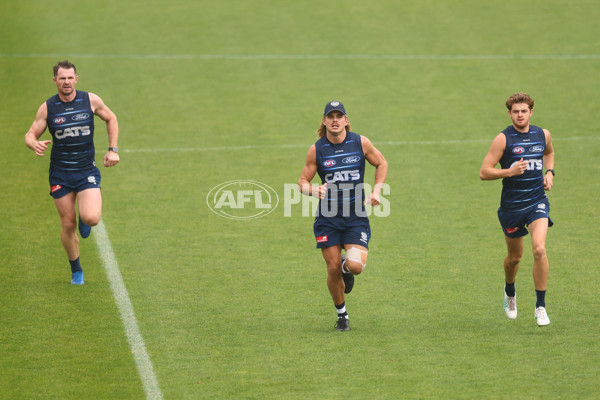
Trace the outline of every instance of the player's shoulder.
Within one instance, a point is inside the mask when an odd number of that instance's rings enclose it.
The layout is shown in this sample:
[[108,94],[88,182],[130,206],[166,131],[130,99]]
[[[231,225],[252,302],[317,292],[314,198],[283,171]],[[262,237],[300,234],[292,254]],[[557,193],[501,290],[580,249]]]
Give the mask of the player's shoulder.
[[89,101],[90,106],[94,113],[100,108],[104,108],[105,106],[103,101],[97,94],[90,92],[85,92],[86,95]]
[[536,127],[547,136],[550,135],[550,131],[547,129],[539,127]]
[[367,136],[361,135],[356,134],[358,139],[360,142],[364,152],[366,153],[370,151],[370,150],[374,148],[374,146],[372,142]]
[[361,143],[366,144],[364,143],[372,144],[371,140],[366,136],[357,134],[355,132],[356,137],[360,140]]
[[39,106],[36,115],[36,119],[46,119],[48,114],[48,106],[47,101],[45,101]]
[[96,94],[91,92],[82,92],[82,96],[88,98],[90,102],[93,102],[102,101],[100,97]]
[[548,129],[545,129],[536,125],[530,125],[530,132],[533,133],[540,134],[540,133],[544,135],[547,140],[550,138],[550,133]]
[[326,135],[319,138],[311,147],[312,150],[313,148],[316,152],[316,149],[321,149],[325,147],[329,147],[330,143]]
[[506,147],[507,143],[507,138],[508,134],[504,131],[502,131],[496,135],[493,140],[491,144],[491,149],[495,149],[504,151]]
[[60,103],[60,99],[58,94],[54,94],[46,100],[43,104],[51,104]]
[[549,130],[547,129],[543,129],[544,136],[547,144],[551,142],[551,134]]

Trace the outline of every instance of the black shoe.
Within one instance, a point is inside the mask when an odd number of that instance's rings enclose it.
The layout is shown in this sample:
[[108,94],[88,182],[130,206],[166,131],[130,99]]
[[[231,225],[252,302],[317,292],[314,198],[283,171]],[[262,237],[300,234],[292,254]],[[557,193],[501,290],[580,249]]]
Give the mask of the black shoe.
[[344,293],[349,294],[352,290],[354,285],[355,279],[353,274],[351,273],[343,273],[343,278],[345,285]]
[[342,317],[338,317],[337,321],[334,327],[338,331],[348,331],[350,330],[349,325],[349,320],[347,316],[340,316]]

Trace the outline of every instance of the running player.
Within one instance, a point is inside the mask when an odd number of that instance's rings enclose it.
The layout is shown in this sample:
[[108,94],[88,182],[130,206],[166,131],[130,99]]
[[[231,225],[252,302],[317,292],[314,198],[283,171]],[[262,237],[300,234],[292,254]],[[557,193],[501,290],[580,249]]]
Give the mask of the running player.
[[[353,133],[343,104],[335,100],[326,105],[321,124],[318,131],[319,139],[308,151],[305,165],[301,173],[298,183],[301,192],[306,195],[311,195],[320,199],[319,206],[314,224],[314,232],[318,248],[322,249],[322,254],[327,266],[327,285],[337,312],[336,330],[341,331],[349,331],[349,320],[345,305],[345,293],[350,293],[354,284],[354,276],[362,272],[367,262],[368,246],[371,235],[369,221],[364,207],[365,199],[363,188],[365,160],[375,167],[375,182],[373,190],[366,202],[374,206],[380,205],[380,194],[387,175],[388,164],[383,156],[366,137]],[[321,185],[310,185],[316,173],[320,175]],[[346,250],[343,257],[341,249]]]
[[[515,281],[523,251],[523,237],[528,234],[527,227],[531,233],[533,256],[533,276],[536,293],[536,306],[534,314],[538,326],[544,326],[550,323],[545,307],[545,299],[549,270],[549,264],[546,252],[546,240],[548,229],[553,223],[549,216],[550,206],[544,190],[552,190],[554,173],[554,152],[549,131],[530,124],[530,118],[533,113],[534,101],[527,93],[516,93],[508,98],[506,105],[512,124],[502,131],[493,141],[480,169],[480,179],[485,180],[493,180],[503,178],[503,187],[498,215],[505,237],[508,253],[504,261],[505,280],[504,299],[504,309],[508,319],[515,319],[517,315]],[[499,162],[501,169],[494,168]],[[542,172],[545,165],[546,171]]]
[[[44,156],[49,144],[53,142],[51,153],[49,174],[50,194],[54,199],[61,223],[61,242],[67,254],[72,273],[71,284],[84,285],[84,275],[79,259],[79,241],[76,231],[78,225],[81,237],[86,238],[90,235],[91,227],[97,225],[101,217],[100,173],[95,164],[94,131],[94,115],[98,115],[106,124],[109,140],[109,147],[103,161],[105,167],[111,167],[119,162],[118,147],[118,124],[116,116],[97,95],[75,89],[78,79],[75,65],[66,60],[58,63],[53,67],[53,81],[57,88],[58,93],[50,98],[39,107],[34,121],[25,137],[25,144],[39,156]],[[53,140],[38,140],[48,127]],[[79,214],[79,224],[77,220],[77,210]]]

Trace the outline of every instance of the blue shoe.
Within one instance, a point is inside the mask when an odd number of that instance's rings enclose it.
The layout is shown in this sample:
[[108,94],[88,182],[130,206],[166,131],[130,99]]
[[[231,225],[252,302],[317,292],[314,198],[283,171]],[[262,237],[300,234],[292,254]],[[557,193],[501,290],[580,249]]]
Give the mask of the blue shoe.
[[84,283],[84,275],[83,271],[78,271],[73,273],[72,272],[72,277],[71,284],[78,285],[83,285]]
[[79,216],[79,220],[78,225],[80,234],[82,238],[86,238],[89,237],[92,228],[88,225],[83,222]]

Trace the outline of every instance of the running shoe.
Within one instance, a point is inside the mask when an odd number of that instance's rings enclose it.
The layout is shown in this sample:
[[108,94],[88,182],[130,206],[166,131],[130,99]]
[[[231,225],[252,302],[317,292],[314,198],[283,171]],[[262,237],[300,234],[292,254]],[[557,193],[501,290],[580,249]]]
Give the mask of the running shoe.
[[83,285],[84,283],[84,275],[83,271],[77,271],[73,273],[72,272],[72,277],[71,284],[78,285]]
[[504,310],[506,314],[509,319],[513,320],[517,318],[516,292],[514,297],[511,297],[507,296],[506,292],[504,290]]
[[350,330],[349,325],[349,320],[347,315],[338,317],[335,328],[337,331],[348,331]]
[[90,225],[85,224],[81,219],[79,216],[79,219],[78,226],[80,234],[82,238],[86,238],[90,236],[91,230],[92,229]]
[[545,309],[545,307],[539,307],[535,309],[535,311],[534,315],[538,326],[545,326],[550,324],[550,322],[549,318]]

